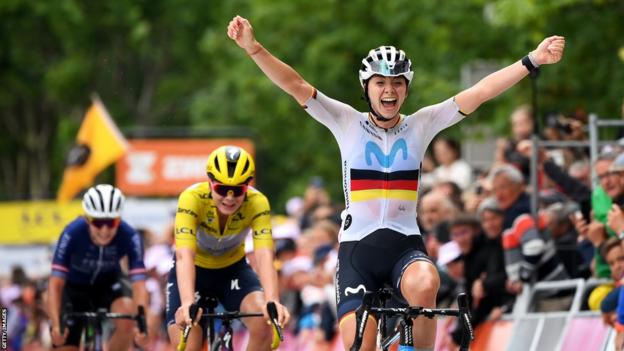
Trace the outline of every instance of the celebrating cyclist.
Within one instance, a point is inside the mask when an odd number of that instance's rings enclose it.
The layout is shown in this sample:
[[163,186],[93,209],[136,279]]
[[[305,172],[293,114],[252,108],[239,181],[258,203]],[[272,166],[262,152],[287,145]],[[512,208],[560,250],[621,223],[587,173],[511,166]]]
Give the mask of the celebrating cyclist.
[[[420,165],[427,147],[437,133],[461,120],[485,102],[500,94],[521,80],[540,65],[555,63],[561,59],[565,42],[563,37],[554,36],[544,39],[534,51],[515,63],[489,75],[471,87],[440,103],[425,107],[410,115],[401,114],[400,109],[408,95],[408,89],[413,77],[411,62],[403,51],[391,46],[382,46],[370,51],[362,61],[359,72],[359,79],[370,112],[361,113],[350,106],[327,97],[307,82],[292,68],[275,57],[255,39],[251,24],[244,18],[237,16],[229,24],[227,33],[275,84],[293,97],[311,116],[330,129],[338,142],[342,159],[344,192],[346,205],[340,237],[339,261],[335,282],[341,333],[345,346],[349,348],[353,341],[355,324],[352,312],[359,306],[364,290],[376,290],[387,282],[411,305],[434,307],[439,283],[438,272],[426,253],[416,221],[417,195]],[[435,336],[435,321],[422,318],[414,320],[415,350],[433,349]],[[374,346],[374,327],[369,327],[365,333],[363,349],[372,350]],[[372,260],[371,257],[385,258]]]
[[[115,313],[136,314],[138,305],[146,306],[148,297],[145,285],[146,273],[143,261],[143,248],[141,238],[133,228],[120,218],[124,202],[124,196],[120,190],[108,184],[100,184],[88,189],[83,198],[82,205],[85,215],[74,220],[65,228],[58,242],[52,264],[52,272],[49,281],[48,313],[51,325],[50,331],[53,347],[59,350],[78,350],[82,330],[85,324],[77,319],[62,332],[61,327],[61,308],[70,302],[73,312],[94,312],[102,308]],[[109,350],[128,350],[134,341],[141,346],[145,346],[147,339],[146,335],[138,333],[133,321],[120,319],[115,321],[115,328],[108,345]],[[125,256],[128,260],[128,274],[132,289],[127,286],[119,261]]]
[[[217,298],[226,310],[247,313],[262,311],[268,317],[265,305],[267,301],[274,301],[277,307],[278,319],[281,325],[287,322],[289,317],[288,311],[278,301],[277,274],[273,265],[274,255],[269,203],[265,196],[248,184],[254,176],[255,168],[251,155],[243,149],[235,146],[223,146],[210,153],[206,168],[209,181],[190,186],[180,195],[175,222],[175,264],[169,275],[167,287],[167,321],[170,340],[176,346],[180,340],[180,330],[191,323],[197,323],[198,315],[193,322],[188,308],[195,302],[202,304],[202,299],[212,296]],[[270,350],[272,335],[271,327],[261,318],[247,318],[242,320],[251,333],[247,350]],[[257,275],[246,261],[244,247],[245,237],[252,232]],[[187,350],[199,350],[202,343],[202,329],[192,327],[187,342]]]

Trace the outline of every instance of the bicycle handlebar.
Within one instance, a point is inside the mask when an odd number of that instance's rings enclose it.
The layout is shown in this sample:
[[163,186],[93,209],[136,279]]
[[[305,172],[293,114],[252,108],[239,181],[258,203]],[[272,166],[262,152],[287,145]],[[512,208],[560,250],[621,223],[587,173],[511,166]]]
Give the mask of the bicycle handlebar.
[[62,313],[60,324],[60,330],[61,334],[64,334],[67,322],[70,318],[101,321],[108,319],[126,319],[133,320],[136,322],[140,332],[147,335],[147,330],[144,307],[141,305],[138,306],[138,311],[137,315],[109,312],[105,309],[100,309],[96,312],[73,312],[71,306],[67,305],[64,313]]
[[468,350],[470,341],[474,339],[473,329],[470,320],[470,315],[468,301],[467,297],[465,293],[460,293],[457,298],[458,304],[458,309],[435,309],[411,306],[400,308],[372,307],[375,305],[381,305],[389,298],[387,289],[383,289],[379,291],[366,292],[363,297],[361,305],[355,310],[356,322],[356,328],[354,341],[350,351],[359,351],[363,338],[365,328],[369,315],[401,316],[405,319],[410,318],[415,318],[421,315],[430,319],[438,315],[445,316],[454,316],[461,320],[462,332],[462,338],[460,346],[460,351],[464,351]]
[[[268,301],[266,307],[272,327],[274,336],[271,348],[275,349],[279,346],[280,342],[284,340],[282,329],[278,321],[278,315],[276,306],[273,301]],[[202,314],[201,318],[215,318],[223,320],[229,320],[250,317],[263,317],[264,313],[250,313],[230,312],[211,313],[206,313]],[[179,351],[183,351],[186,349],[186,345],[192,324],[186,326],[184,330],[181,333],[181,337],[176,350]],[[189,308],[190,315],[193,316],[193,321],[199,308],[199,304],[193,303]]]

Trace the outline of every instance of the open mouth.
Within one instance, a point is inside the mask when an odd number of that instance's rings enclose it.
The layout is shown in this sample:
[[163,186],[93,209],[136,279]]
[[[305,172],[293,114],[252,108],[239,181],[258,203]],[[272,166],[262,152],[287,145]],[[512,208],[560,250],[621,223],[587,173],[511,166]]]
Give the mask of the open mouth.
[[226,209],[230,210],[235,208],[236,207],[236,203],[226,204],[228,203],[222,202],[223,207]]
[[393,108],[395,107],[397,103],[397,99],[395,98],[382,98],[381,101],[382,106],[386,108]]

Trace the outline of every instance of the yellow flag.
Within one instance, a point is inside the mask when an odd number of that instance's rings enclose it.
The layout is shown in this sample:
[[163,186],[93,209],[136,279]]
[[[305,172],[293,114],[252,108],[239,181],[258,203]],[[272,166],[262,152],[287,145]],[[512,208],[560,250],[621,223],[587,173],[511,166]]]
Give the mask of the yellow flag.
[[68,158],[68,163],[64,173],[61,185],[57,195],[57,200],[63,202],[71,200],[75,195],[85,188],[93,184],[95,177],[106,168],[124,155],[129,147],[127,142],[109,115],[104,106],[97,98],[94,101],[88,110],[76,138],[76,144],[70,151]]

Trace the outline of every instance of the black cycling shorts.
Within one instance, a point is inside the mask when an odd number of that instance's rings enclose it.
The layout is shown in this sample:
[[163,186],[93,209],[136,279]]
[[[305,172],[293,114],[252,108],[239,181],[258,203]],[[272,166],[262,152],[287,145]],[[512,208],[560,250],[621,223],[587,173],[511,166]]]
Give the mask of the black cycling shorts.
[[[62,309],[69,304],[72,312],[97,312],[97,310],[103,308],[109,311],[112,304],[116,299],[123,297],[132,297],[132,291],[125,279],[120,277],[118,280],[106,284],[86,285],[78,285],[67,283],[63,289],[62,304]],[[64,346],[79,346],[82,331],[85,326],[84,321],[78,319],[68,321],[69,333]]]
[[[218,269],[208,269],[196,266],[195,293],[195,298],[205,313],[207,309],[205,297],[216,297],[227,311],[239,311],[243,299],[250,293],[256,291],[263,291],[257,276],[244,258],[229,266]],[[166,294],[166,320],[167,326],[175,323],[175,313],[181,304],[176,275],[176,268],[175,262],[169,273]]]
[[427,253],[421,235],[405,235],[390,229],[384,228],[376,231],[357,241],[341,242],[339,249],[335,283],[337,308],[337,316],[339,320],[348,313],[357,309],[360,305],[365,291],[375,291],[387,285],[392,287],[395,295],[405,301],[400,292],[400,283],[403,272],[413,261],[425,261],[433,264]]

